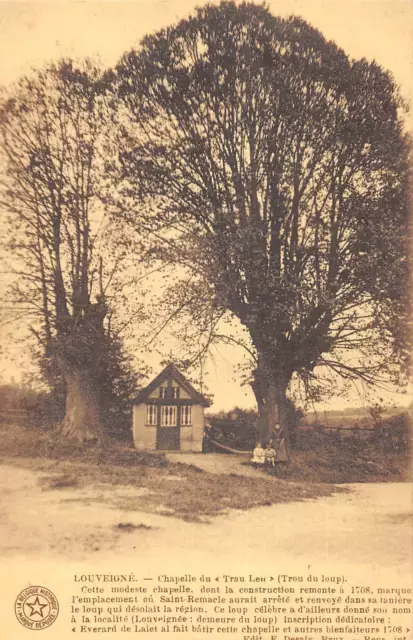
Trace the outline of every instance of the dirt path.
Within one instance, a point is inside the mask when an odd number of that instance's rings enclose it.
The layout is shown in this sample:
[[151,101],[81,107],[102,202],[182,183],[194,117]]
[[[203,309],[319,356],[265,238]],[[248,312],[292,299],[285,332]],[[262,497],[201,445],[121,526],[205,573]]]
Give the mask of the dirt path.
[[202,453],[182,453],[180,452],[174,453],[168,452],[165,457],[172,462],[179,462],[193,465],[210,473],[219,474],[230,474],[241,475],[247,477],[262,477],[260,471],[251,466],[244,465],[251,459],[251,454],[247,453],[243,455],[226,454],[216,453],[209,453],[206,455]]
[[[17,554],[29,558],[46,556],[76,559],[102,559],[113,553],[118,558],[138,553],[148,558],[165,548],[170,558],[184,554],[194,562],[202,556],[203,561],[236,561],[250,557],[265,564],[289,556],[299,560],[311,556],[312,563],[345,563],[369,566],[378,565],[400,570],[410,565],[412,560],[412,530],[411,525],[412,485],[395,483],[351,485],[352,492],[303,503],[279,504],[247,511],[231,511],[212,520],[209,524],[189,523],[169,517],[111,508],[93,501],[104,494],[110,504],[111,492],[128,495],[137,490],[130,487],[90,487],[85,489],[41,490],[37,480],[42,474],[9,466],[0,466],[0,554],[10,558]],[[211,457],[211,469],[215,464]]]

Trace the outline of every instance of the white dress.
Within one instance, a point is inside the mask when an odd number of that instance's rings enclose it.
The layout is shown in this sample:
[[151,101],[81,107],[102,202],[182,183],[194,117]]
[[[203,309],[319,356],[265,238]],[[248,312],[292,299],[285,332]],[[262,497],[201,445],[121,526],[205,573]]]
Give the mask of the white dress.
[[260,446],[259,446],[254,449],[253,455],[252,462],[258,464],[264,464],[265,462],[265,453],[264,449]]

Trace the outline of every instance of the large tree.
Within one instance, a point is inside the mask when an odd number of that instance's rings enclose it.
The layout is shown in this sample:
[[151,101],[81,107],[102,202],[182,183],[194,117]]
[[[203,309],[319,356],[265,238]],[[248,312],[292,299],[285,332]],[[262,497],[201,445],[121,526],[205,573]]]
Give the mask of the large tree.
[[321,365],[343,376],[372,382],[396,372],[394,349],[396,342],[390,321],[405,303],[407,203],[407,146],[400,117],[401,101],[391,75],[373,62],[352,59],[301,18],[274,18],[264,6],[227,3],[202,7],[193,16],[144,39],[140,47],[124,55],[117,68],[117,94],[124,108],[122,115],[121,189],[118,205],[140,228],[153,233],[165,259],[180,261],[192,274],[190,278],[208,283],[215,309],[226,309],[236,316],[250,335],[257,361],[252,382],[261,417],[261,435],[265,439],[277,419],[286,424],[286,389],[295,374],[308,386]]
[[115,247],[105,223],[103,207],[105,161],[109,156],[110,111],[105,100],[102,72],[90,62],[79,64],[64,60],[23,78],[14,86],[4,91],[0,111],[0,206],[5,212],[10,271],[14,276],[9,292],[15,310],[30,322],[30,329],[36,338],[43,372],[53,387],[61,380],[65,395],[66,408],[61,432],[62,436],[79,440],[102,440],[103,432],[101,404],[110,405],[117,386],[124,390],[129,367],[123,354],[121,342],[113,334],[113,293],[122,289],[119,270],[126,253],[122,247]]

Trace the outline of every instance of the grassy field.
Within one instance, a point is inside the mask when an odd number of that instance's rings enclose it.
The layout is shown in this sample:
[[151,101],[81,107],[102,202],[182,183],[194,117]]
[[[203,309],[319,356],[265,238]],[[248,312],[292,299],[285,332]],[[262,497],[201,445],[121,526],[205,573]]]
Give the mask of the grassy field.
[[370,444],[362,442],[356,442],[352,439],[342,441],[339,445],[327,441],[319,449],[295,452],[289,464],[284,466],[279,465],[274,468],[267,469],[266,472],[278,478],[289,480],[298,480],[302,482],[337,483],[392,482],[403,482],[411,480],[411,471],[410,456],[405,453],[383,453]]
[[296,450],[289,465],[285,467],[277,467],[273,472],[277,477],[290,478],[299,478],[310,481],[339,483],[356,482],[398,482],[411,480],[411,431],[408,424],[408,417],[406,413],[393,413],[385,417],[379,422],[370,422],[364,427],[359,423],[355,428],[351,413],[347,412],[340,420],[338,414],[334,425],[317,425],[312,428],[304,426],[297,430],[295,444]]
[[[357,428],[373,428],[374,424],[374,420],[369,410],[365,408],[352,407],[347,409],[310,412],[306,413],[301,422],[302,426],[324,425],[325,427],[346,429]],[[399,407],[385,408],[380,414],[381,420],[387,420],[404,412],[407,409]]]
[[105,488],[118,486],[136,488],[136,496],[132,491],[121,497],[112,494],[113,506],[127,510],[135,510],[177,517],[190,521],[198,521],[234,509],[246,509],[278,503],[312,499],[347,490],[338,483],[358,482],[401,481],[408,479],[408,455],[380,454],[364,445],[355,448],[353,442],[339,447],[325,444],[317,450],[297,451],[289,465],[277,467],[273,470],[257,471],[257,478],[230,474],[211,474],[192,465],[168,461],[163,454],[138,452],[130,447],[115,442],[101,450],[56,443],[49,433],[36,429],[14,425],[1,425],[0,429],[1,463],[41,472],[38,478],[39,490],[52,491],[79,490],[79,501],[82,489],[93,486],[102,490],[94,500],[109,503]]

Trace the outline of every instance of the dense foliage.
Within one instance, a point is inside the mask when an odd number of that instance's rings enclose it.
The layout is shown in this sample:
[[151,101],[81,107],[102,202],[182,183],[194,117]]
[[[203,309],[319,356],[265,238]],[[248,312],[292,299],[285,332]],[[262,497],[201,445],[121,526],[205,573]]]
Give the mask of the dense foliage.
[[116,169],[122,182],[117,205],[119,211],[140,230],[152,235],[153,249],[164,260],[181,264],[189,275],[185,285],[198,293],[198,307],[231,312],[248,332],[255,357],[252,386],[256,396],[264,435],[272,428],[278,410],[280,420],[286,422],[286,391],[294,376],[300,379],[309,393],[322,369],[349,380],[361,379],[370,385],[384,379],[399,379],[403,332],[399,331],[406,313],[408,200],[407,195],[408,149],[401,118],[402,103],[391,75],[375,63],[352,59],[301,18],[276,18],[262,5],[225,3],[204,6],[187,19],[145,38],[140,47],[125,54],[118,66],[115,81],[117,98],[123,103],[120,162]]
[[61,434],[81,440],[93,439],[101,440],[105,432],[102,422],[109,423],[114,412],[123,412],[122,406],[137,381],[116,332],[119,324],[114,317],[115,307],[120,306],[126,281],[123,268],[125,250],[117,245],[106,223],[103,205],[105,159],[108,153],[111,127],[111,113],[105,101],[103,75],[100,69],[89,62],[79,65],[64,59],[21,80],[4,93],[0,108],[0,204],[7,217],[5,225],[9,270],[12,275],[8,296],[17,316],[26,320],[36,341],[37,356],[45,380],[53,390],[56,403],[66,402]]

